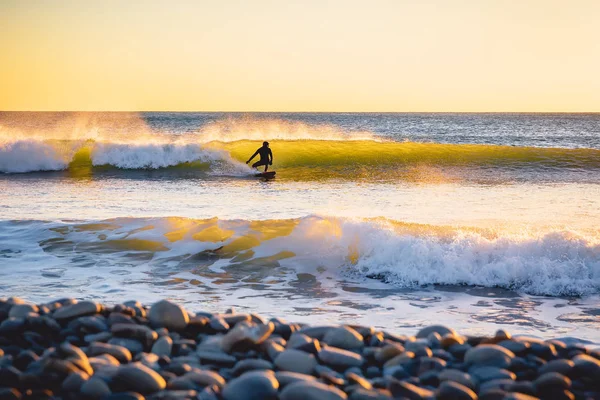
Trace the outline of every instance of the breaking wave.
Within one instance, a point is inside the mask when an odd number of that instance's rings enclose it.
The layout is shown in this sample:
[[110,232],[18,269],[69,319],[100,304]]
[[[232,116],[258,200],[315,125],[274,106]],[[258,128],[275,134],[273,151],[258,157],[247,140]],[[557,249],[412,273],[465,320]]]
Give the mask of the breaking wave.
[[[401,288],[415,288],[425,285],[470,285],[505,288],[534,294],[554,296],[595,294],[600,292],[600,232],[545,231],[527,233],[413,224],[384,219],[360,220],[314,216],[281,220],[198,220],[183,218],[121,218],[95,222],[62,222],[10,221],[0,222],[7,244],[16,258],[21,254],[35,255],[40,265],[51,265],[50,259],[59,258],[74,268],[83,263],[89,266],[99,263],[119,264],[136,262],[149,265],[176,278],[179,274],[204,269],[219,271],[226,269],[228,279],[246,279],[257,274],[263,277],[280,276],[283,270],[318,275],[326,272],[339,277],[376,278]],[[7,253],[4,258],[14,257]]]

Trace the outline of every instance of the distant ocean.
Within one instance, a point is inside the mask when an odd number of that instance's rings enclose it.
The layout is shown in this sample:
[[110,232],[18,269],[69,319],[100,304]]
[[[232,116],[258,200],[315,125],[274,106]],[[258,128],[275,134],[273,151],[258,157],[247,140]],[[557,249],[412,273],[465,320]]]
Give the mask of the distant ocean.
[[[0,112],[0,294],[41,302],[60,297],[77,297],[115,303],[131,299],[149,302],[166,297],[212,311],[229,307],[314,323],[361,323],[405,332],[436,323],[444,323],[464,333],[492,333],[496,328],[542,337],[577,337],[598,342],[600,317],[600,114],[250,113],[27,113]],[[259,180],[244,162],[267,139],[274,154],[275,180]]]

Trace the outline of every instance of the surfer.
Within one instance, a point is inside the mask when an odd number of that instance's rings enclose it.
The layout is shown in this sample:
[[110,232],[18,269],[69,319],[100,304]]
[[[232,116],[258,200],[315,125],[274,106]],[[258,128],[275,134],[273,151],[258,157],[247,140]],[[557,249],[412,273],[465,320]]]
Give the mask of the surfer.
[[252,167],[256,169],[260,166],[265,166],[264,172],[267,172],[269,165],[272,165],[273,159],[272,151],[269,147],[269,143],[266,141],[263,142],[263,146],[256,150],[256,151],[250,158],[246,163],[247,165],[256,155],[260,155],[260,160],[253,164]]

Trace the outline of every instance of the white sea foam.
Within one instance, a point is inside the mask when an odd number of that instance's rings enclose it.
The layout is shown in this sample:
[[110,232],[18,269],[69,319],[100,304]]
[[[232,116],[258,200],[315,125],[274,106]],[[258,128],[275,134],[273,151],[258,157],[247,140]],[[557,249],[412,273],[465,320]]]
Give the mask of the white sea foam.
[[59,153],[55,147],[47,143],[34,140],[22,140],[6,143],[0,143],[0,172],[9,173],[20,173],[36,171],[51,171],[62,170],[66,168],[70,159]]
[[[396,222],[388,221],[378,222],[311,216],[296,220],[282,221],[291,230],[279,235],[264,237],[264,233],[278,230],[271,221],[196,221],[183,218],[174,219],[122,219],[102,221],[112,226],[81,229],[78,224],[58,224],[63,229],[68,228],[64,238],[75,245],[67,251],[69,257],[88,257],[96,262],[99,255],[110,263],[119,264],[129,244],[121,242],[116,249],[109,246],[107,240],[126,240],[151,241],[159,246],[161,251],[152,246],[145,250],[139,250],[140,242],[131,242],[132,251],[149,251],[152,255],[152,265],[176,266],[195,253],[228,245],[226,260],[247,250],[247,245],[235,245],[248,237],[254,260],[285,253],[279,264],[294,271],[315,273],[322,267],[339,280],[345,277],[378,277],[397,287],[412,288],[433,284],[499,287],[535,294],[555,296],[568,295],[588,295],[600,292],[600,246],[598,238],[565,231],[553,231],[527,235],[515,235],[499,232],[494,238],[472,230],[457,229],[441,232],[434,227],[411,230]],[[232,234],[223,241],[204,241],[193,235],[208,228],[225,230]],[[47,228],[57,229],[56,224],[47,224]],[[40,229],[37,223],[31,229]],[[47,230],[41,236],[47,237]],[[81,253],[79,247],[87,250]]]

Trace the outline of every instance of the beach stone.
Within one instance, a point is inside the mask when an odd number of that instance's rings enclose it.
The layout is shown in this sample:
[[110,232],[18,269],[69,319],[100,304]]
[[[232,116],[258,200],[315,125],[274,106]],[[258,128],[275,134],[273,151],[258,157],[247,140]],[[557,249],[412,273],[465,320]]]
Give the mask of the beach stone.
[[388,400],[392,398],[390,392],[386,390],[378,389],[373,389],[369,390],[361,388],[359,388],[351,392],[348,400]]
[[508,370],[495,367],[486,366],[484,367],[474,367],[469,370],[471,377],[475,378],[479,383],[483,383],[492,380],[505,379],[516,380],[516,375],[512,372]]
[[59,321],[63,321],[80,317],[89,315],[93,315],[102,312],[102,305],[94,302],[88,301],[83,301],[73,304],[64,306],[57,309],[52,315],[53,318]]
[[349,398],[343,391],[334,387],[315,381],[303,381],[292,383],[286,386],[281,393],[279,398],[282,400],[341,400]]
[[231,314],[225,313],[227,314],[220,314],[219,317],[223,319],[229,326],[233,327],[239,323],[242,322],[251,322],[252,320],[251,316],[249,314],[239,313]]
[[293,349],[283,351],[281,354],[280,353],[274,361],[275,366],[279,369],[285,371],[294,372],[302,374],[312,374],[317,363],[316,359],[312,354]]
[[548,372],[540,376],[532,382],[539,393],[547,393],[557,391],[567,390],[571,388],[571,380],[567,377],[559,373],[555,372]]
[[358,385],[363,388],[368,390],[372,389],[372,384],[367,380],[366,379],[355,372],[349,372],[349,369],[345,374],[346,379],[347,379],[350,384]]
[[246,321],[243,321],[236,324],[234,328],[229,331],[221,340],[221,349],[226,352],[229,353],[233,351],[241,351],[249,349],[260,344],[270,336],[274,329],[274,324],[270,322],[266,324],[261,325]]
[[398,355],[402,354],[405,350],[401,344],[397,343],[389,343],[378,349],[374,354],[374,357],[378,364],[382,364],[393,358]]
[[384,368],[388,368],[390,367],[399,365],[404,366],[414,362],[415,354],[409,351],[407,351],[394,357],[384,363]]
[[505,348],[517,355],[523,355],[530,347],[529,343],[527,342],[518,341],[512,340],[503,340],[496,344],[498,345]]
[[337,327],[333,326],[310,326],[308,327],[304,327],[297,331],[297,332],[318,340],[322,340],[323,338],[330,329],[334,329]]
[[438,389],[436,392],[436,399],[443,400],[476,400],[478,397],[474,391],[467,387],[456,382],[452,381],[445,381],[440,384]]
[[246,373],[241,376],[230,381],[223,387],[222,394],[224,400],[273,400],[277,399],[277,392],[279,387],[279,383],[275,377],[275,374],[271,371],[252,371]]
[[412,400],[422,400],[429,399],[433,400],[435,397],[434,393],[430,390],[423,388],[417,386],[408,382],[392,379],[389,384],[389,389],[392,394],[394,398],[406,398]]
[[148,314],[149,321],[153,327],[164,327],[170,330],[179,331],[184,330],[189,321],[189,315],[184,308],[167,300],[162,300],[153,304]]
[[322,340],[325,343],[331,346],[347,350],[361,349],[364,345],[363,341],[364,337],[353,329],[345,326],[343,327],[333,328],[327,331]]
[[227,332],[230,328],[229,324],[222,318],[220,317],[214,317],[210,319],[208,324],[214,331],[219,332]]
[[70,392],[79,392],[82,386],[90,377],[88,374],[80,371],[75,371],[67,376],[64,380],[61,385],[61,389]]
[[39,309],[37,306],[29,304],[14,304],[10,309],[8,316],[12,318],[25,318],[32,315],[36,315],[39,311]]
[[108,344],[123,347],[130,351],[133,355],[134,354],[140,353],[144,351],[144,345],[137,340],[128,338],[118,338],[112,337],[108,342]]
[[[31,350],[22,350],[13,360],[12,365],[18,369],[24,371],[30,363],[39,360],[39,356]],[[1,357],[4,354],[0,354]]]
[[[197,387],[193,381],[189,380],[182,376],[178,377],[175,377],[169,380],[168,381],[167,388],[170,390],[193,390]],[[163,374],[161,376],[164,378]],[[167,379],[164,380],[167,381]]]
[[[528,395],[523,393],[519,393],[515,392],[516,393],[507,393],[500,399],[505,400],[539,400],[539,398],[534,396]],[[553,398],[553,400],[557,400],[559,399]]]
[[285,351],[285,348],[274,341],[270,340],[266,340],[261,346],[263,350],[263,352],[267,354],[269,358],[273,361],[277,358],[278,355]]
[[235,357],[223,352],[215,351],[197,350],[196,353],[202,362],[206,362],[213,363],[220,365],[232,366],[236,363],[237,359]]
[[132,391],[144,394],[153,393],[166,388],[166,382],[158,373],[140,363],[130,363],[130,364],[119,367],[118,371],[115,377],[114,376],[115,383],[126,391]]
[[22,398],[21,393],[15,388],[0,388],[0,399],[5,400],[18,400]]
[[107,383],[102,379],[96,377],[92,377],[82,384],[80,391],[81,394],[90,398],[95,399],[101,399],[111,394],[111,391]]
[[515,381],[511,379],[497,379],[495,380],[491,380],[481,384],[479,388],[479,392],[482,393],[492,389],[499,389],[510,392],[512,387],[515,383]]
[[559,359],[550,361],[542,366],[538,371],[540,375],[550,372],[556,372],[566,376],[569,376],[573,370],[575,365],[573,361],[565,359]]
[[275,376],[279,383],[280,383],[281,387],[285,387],[289,384],[301,381],[316,381],[315,377],[311,375],[293,372],[285,371],[275,371]]
[[418,364],[418,376],[424,373],[432,370],[436,371],[440,371],[446,368],[447,363],[443,360],[438,358],[432,357],[420,357]]
[[363,365],[364,361],[363,357],[361,355],[345,350],[329,346],[326,346],[320,351],[318,356],[321,361],[326,364],[332,367],[337,368],[341,368],[346,369],[350,367],[359,367]]
[[456,332],[452,329],[441,325],[434,325],[427,327],[423,328],[417,333],[416,337],[419,338],[428,338],[428,336],[432,333],[437,333],[442,337],[449,334],[455,336],[456,336]]
[[507,368],[510,364],[511,359],[515,357],[513,353],[505,348],[497,345],[479,345],[468,350],[465,354],[465,363],[481,366],[494,366],[500,368]]
[[477,385],[473,378],[472,378],[470,374],[464,372],[456,369],[446,369],[441,371],[438,377],[440,382],[447,381],[451,381],[456,382],[460,384],[469,388],[470,389],[475,391],[477,389]]
[[93,342],[87,349],[86,354],[91,357],[99,356],[103,354],[108,354],[112,356],[117,359],[121,363],[129,363],[132,359],[132,355],[130,351],[126,348],[122,346],[97,342]]
[[582,354],[575,356],[572,360],[574,364],[574,368],[573,372],[576,376],[580,377],[584,377],[590,380],[600,380],[600,360],[597,359],[586,354]]
[[255,370],[273,370],[273,364],[269,361],[258,359],[247,359],[238,362],[232,370],[232,374],[235,376],[239,376],[248,371]]
[[109,332],[98,332],[100,333],[86,335],[84,338],[84,341],[89,344],[89,343],[98,342],[107,342],[112,338],[112,334]]
[[224,386],[226,382],[224,378],[216,372],[208,370],[194,370],[189,372],[188,372],[183,375],[184,378],[193,382],[197,385],[203,387],[216,385],[216,386],[220,387]]
[[292,334],[291,334],[285,346],[288,349],[295,349],[301,346],[305,345],[309,343],[314,339],[309,337],[309,336],[296,332]]
[[156,340],[151,349],[151,353],[155,354],[159,356],[171,356],[172,349],[173,345],[173,340],[168,336],[161,336]]

